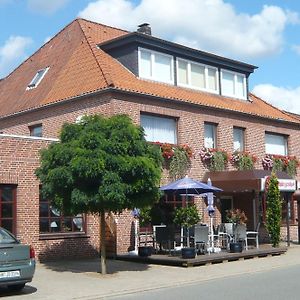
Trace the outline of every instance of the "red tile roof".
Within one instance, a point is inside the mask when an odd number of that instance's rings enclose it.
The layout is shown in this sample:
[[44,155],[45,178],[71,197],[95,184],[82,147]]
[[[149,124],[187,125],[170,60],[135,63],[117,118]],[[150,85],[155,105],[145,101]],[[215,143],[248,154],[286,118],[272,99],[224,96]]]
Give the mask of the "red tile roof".
[[[261,99],[251,94],[250,101],[239,100],[217,95],[160,83],[139,79],[124,67],[115,59],[96,46],[104,42],[129,33],[126,31],[81,19],[76,19],[67,26],[10,74],[0,82],[0,117],[39,107],[110,87],[117,89],[141,94],[150,95],[177,101],[187,102],[200,105],[239,112],[251,115],[300,123],[299,119],[274,107]],[[30,90],[25,89],[38,70],[42,69],[49,66],[49,70],[37,88]]]

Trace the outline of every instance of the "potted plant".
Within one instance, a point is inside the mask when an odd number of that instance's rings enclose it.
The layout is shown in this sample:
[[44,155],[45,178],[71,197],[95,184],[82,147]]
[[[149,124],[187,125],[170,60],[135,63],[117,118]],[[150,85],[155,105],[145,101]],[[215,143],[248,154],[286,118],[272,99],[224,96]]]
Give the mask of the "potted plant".
[[[246,224],[247,220],[247,218],[245,214],[245,212],[240,209],[230,209],[229,211],[228,209],[226,216],[226,220],[230,223],[232,223],[233,229],[233,234],[235,235],[235,230],[239,224]],[[235,236],[234,242],[230,242],[230,252],[242,252],[243,246],[244,245],[240,242],[239,241],[239,236]]]
[[200,221],[200,217],[197,209],[195,205],[189,205],[191,206],[182,207],[178,208],[175,210],[174,223],[183,227],[187,229],[187,247],[181,249],[182,254],[182,258],[195,258],[196,252],[195,253],[195,248],[191,247],[190,248],[189,239],[189,229]]

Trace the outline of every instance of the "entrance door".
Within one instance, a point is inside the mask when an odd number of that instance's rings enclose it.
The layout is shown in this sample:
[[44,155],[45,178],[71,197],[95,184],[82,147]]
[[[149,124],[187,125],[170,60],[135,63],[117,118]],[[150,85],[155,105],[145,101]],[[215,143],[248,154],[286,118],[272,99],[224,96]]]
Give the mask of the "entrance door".
[[231,196],[227,196],[225,197],[221,197],[220,201],[221,205],[221,221],[222,223],[226,223],[227,222],[226,217],[227,210],[229,210],[233,208],[233,200]]

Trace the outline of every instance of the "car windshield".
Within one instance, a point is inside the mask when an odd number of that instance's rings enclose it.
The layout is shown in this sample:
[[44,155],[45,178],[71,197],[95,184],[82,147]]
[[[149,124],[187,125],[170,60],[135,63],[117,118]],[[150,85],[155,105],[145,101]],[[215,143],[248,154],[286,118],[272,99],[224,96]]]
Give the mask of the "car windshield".
[[14,243],[18,243],[18,241],[7,231],[1,228],[0,229],[0,244],[5,244],[10,243],[8,244]]

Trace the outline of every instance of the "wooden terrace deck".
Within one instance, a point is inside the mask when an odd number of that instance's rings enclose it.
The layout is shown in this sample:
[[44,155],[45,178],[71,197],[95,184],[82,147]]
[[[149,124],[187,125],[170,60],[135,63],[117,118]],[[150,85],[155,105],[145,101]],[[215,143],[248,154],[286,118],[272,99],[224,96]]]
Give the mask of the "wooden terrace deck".
[[179,252],[177,255],[163,254],[153,254],[147,257],[143,257],[131,255],[123,254],[125,255],[117,255],[116,259],[121,260],[143,263],[150,264],[154,264],[174,266],[183,267],[191,267],[212,264],[241,260],[273,256],[284,254],[287,250],[287,247],[283,247],[273,248],[268,245],[263,245],[258,249],[254,248],[240,253],[231,253],[226,251],[222,251],[219,253],[214,253],[196,256],[196,258],[192,259],[182,259]]

